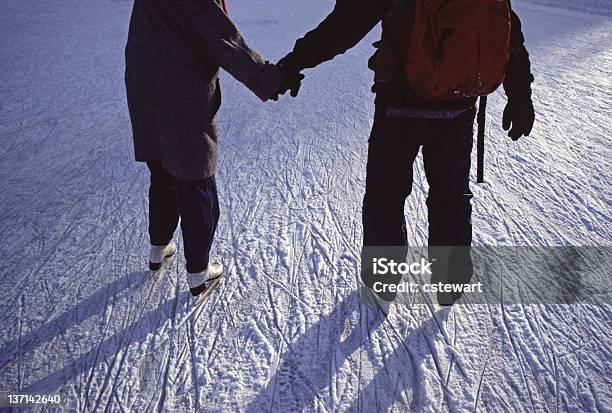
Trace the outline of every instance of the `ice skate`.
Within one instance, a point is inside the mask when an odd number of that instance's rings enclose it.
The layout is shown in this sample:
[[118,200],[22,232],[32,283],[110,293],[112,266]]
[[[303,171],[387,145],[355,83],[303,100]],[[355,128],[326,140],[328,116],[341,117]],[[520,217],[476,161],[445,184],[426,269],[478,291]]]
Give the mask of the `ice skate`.
[[188,273],[187,278],[190,291],[195,298],[197,305],[201,304],[212,292],[219,284],[224,274],[222,264],[210,262],[206,270],[196,273]]
[[175,242],[171,242],[164,246],[156,246],[152,245],[150,250],[149,265],[149,269],[152,271],[158,271],[161,267],[164,261],[176,253],[177,248]]

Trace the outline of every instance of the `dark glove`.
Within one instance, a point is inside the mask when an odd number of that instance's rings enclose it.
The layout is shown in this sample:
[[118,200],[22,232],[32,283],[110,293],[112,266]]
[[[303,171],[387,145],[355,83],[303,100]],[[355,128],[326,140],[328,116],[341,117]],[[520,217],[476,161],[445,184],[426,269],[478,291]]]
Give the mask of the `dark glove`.
[[503,113],[503,119],[502,123],[503,129],[507,131],[509,130],[508,135],[513,141],[517,141],[523,136],[529,136],[533,127],[535,119],[535,115],[532,101],[530,97],[522,99],[509,99]]
[[278,62],[277,66],[285,75],[277,92],[282,95],[289,91],[292,97],[297,97],[301,85],[301,81],[306,77],[300,73],[301,69],[295,63],[292,58],[292,52]]
[[301,86],[301,83],[305,76],[298,71],[290,68],[282,64],[280,61],[277,65],[283,76],[280,86],[276,92],[276,96],[271,99],[278,100],[278,95],[283,95],[289,90],[292,97],[297,97],[299,90]]

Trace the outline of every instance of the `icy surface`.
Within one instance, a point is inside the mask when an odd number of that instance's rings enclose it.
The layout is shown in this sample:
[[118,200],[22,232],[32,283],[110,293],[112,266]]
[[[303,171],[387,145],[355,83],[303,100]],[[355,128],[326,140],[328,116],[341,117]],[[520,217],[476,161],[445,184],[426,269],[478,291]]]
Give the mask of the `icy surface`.
[[602,14],[612,16],[612,2],[609,0],[532,0],[529,2],[550,6],[563,7],[572,10],[590,13]]
[[[147,175],[145,166],[134,163],[123,81],[123,50],[132,3],[123,1],[3,0],[0,4],[0,223],[2,264],[0,274],[0,391],[61,392],[69,410],[88,411],[409,411],[608,411],[612,408],[610,306],[458,306],[446,314],[434,305],[395,306],[387,322],[374,319],[356,295],[367,140],[373,116],[372,75],[365,66],[378,30],[346,54],[308,73],[299,98],[264,105],[228,75],[223,75],[224,104],[218,118],[222,134],[218,175],[222,215],[214,252],[227,266],[227,278],[206,304],[194,309],[188,296],[181,253],[171,260],[166,270],[151,278],[147,271]],[[474,186],[475,244],[501,245],[611,245],[610,119],[612,60],[611,18],[513,2],[523,20],[537,80],[534,91],[538,120],[531,138],[513,144],[499,127],[504,98],[499,92],[490,99],[486,185]],[[252,45],[273,61],[281,57],[332,8],[332,1],[235,0],[230,3],[231,14]],[[426,234],[423,173],[421,164],[416,167],[414,191],[406,206],[412,245],[423,245]]]

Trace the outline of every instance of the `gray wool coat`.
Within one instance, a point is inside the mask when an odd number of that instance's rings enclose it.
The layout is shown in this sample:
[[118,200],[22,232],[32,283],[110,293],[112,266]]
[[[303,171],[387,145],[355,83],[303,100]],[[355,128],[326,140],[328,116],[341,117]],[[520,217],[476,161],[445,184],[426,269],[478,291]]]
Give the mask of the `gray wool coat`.
[[218,136],[214,117],[221,103],[218,73],[219,67],[224,69],[264,101],[274,96],[283,76],[275,66],[263,60],[259,54],[250,48],[222,8],[220,0],[135,0],[130,25],[125,55],[126,63],[125,78],[128,104],[132,125],[136,161],[159,160],[164,168],[177,179],[189,181],[203,179],[215,174]]

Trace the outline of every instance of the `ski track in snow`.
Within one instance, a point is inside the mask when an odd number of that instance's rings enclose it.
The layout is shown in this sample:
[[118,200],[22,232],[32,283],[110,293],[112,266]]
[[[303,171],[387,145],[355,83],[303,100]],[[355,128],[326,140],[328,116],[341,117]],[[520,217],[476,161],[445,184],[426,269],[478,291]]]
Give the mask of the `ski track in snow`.
[[[353,50],[307,73],[300,97],[264,105],[228,75],[222,75],[224,103],[219,116],[221,142],[218,175],[222,216],[213,253],[224,261],[228,275],[206,304],[193,308],[187,291],[182,250],[153,278],[146,270],[147,236],[147,168],[132,161],[132,145],[123,84],[123,54],[131,1],[59,1],[4,0],[0,6],[1,47],[0,126],[0,230],[3,235],[0,284],[4,297],[0,304],[0,391],[60,392],[72,411],[361,411],[608,411],[612,410],[610,305],[463,305],[446,312],[431,304],[397,305],[389,320],[381,324],[361,303],[356,290],[367,141],[373,115],[372,76],[366,65],[378,28]],[[611,111],[612,22],[611,18],[514,2],[522,18],[537,80],[533,89],[538,119],[532,137],[513,144],[500,129],[503,94],[493,94],[488,113],[486,184],[473,187],[476,245],[611,245],[610,115]],[[235,0],[231,14],[251,44],[273,61],[292,48],[294,40],[321,20],[333,6],[331,1]],[[406,205],[412,246],[426,242],[426,184],[420,163],[415,169],[414,191]]]

